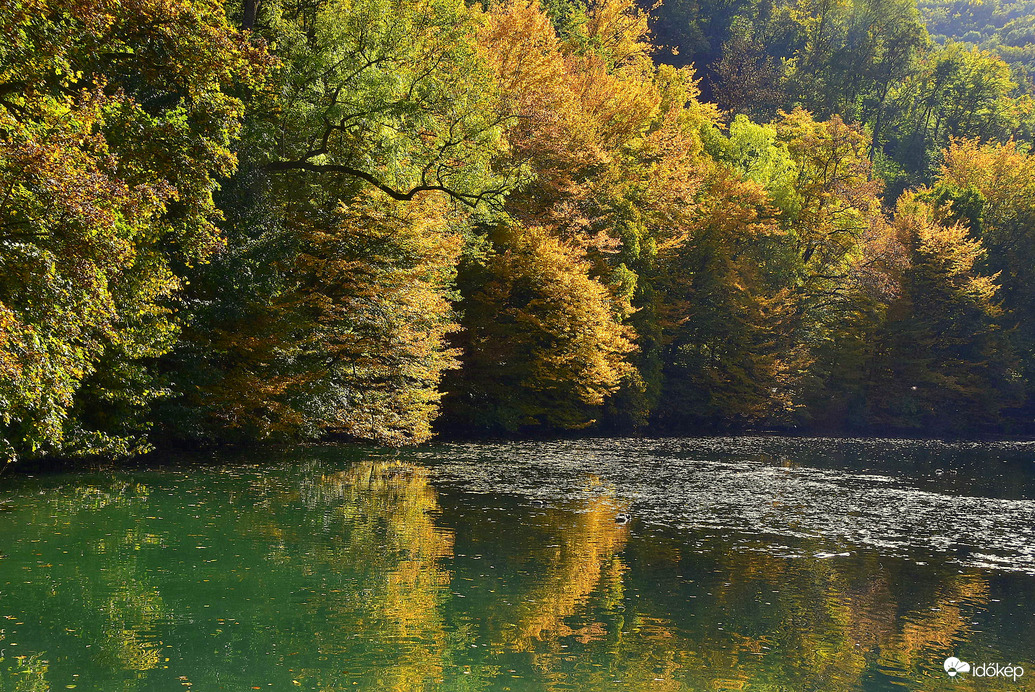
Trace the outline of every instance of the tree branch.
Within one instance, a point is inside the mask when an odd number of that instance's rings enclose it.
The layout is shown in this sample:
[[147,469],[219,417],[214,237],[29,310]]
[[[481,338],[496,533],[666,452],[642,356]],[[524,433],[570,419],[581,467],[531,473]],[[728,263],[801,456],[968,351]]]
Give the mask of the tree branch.
[[503,189],[492,189],[483,191],[477,194],[458,192],[443,184],[422,184],[405,191],[395,189],[368,172],[348,166],[335,164],[318,164],[303,160],[287,161],[270,162],[263,167],[268,171],[300,170],[319,173],[338,173],[358,178],[367,182],[393,199],[400,201],[412,201],[419,193],[438,191],[474,209],[484,198],[504,193]]

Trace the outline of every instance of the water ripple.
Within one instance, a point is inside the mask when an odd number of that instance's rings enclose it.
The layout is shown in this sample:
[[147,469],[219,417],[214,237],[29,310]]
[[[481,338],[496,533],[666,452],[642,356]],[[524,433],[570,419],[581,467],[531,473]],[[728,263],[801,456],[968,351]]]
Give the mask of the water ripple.
[[[982,445],[892,441],[776,440],[769,438],[712,438],[688,440],[588,440],[497,445],[448,445],[426,455],[435,479],[473,493],[511,493],[550,503],[581,501],[606,489],[631,505],[638,522],[716,534],[765,535],[773,551],[801,549],[801,539],[821,539],[833,555],[854,548],[871,548],[890,555],[919,557],[928,552],[939,553],[960,564],[1035,574],[1035,500],[1031,499],[1031,443]],[[937,446],[938,462],[923,456]]]

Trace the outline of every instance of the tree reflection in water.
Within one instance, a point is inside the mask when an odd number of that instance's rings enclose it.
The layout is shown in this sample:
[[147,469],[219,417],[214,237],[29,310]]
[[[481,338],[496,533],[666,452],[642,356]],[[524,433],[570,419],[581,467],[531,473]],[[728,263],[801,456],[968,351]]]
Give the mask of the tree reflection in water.
[[334,660],[337,666],[314,666],[299,670],[297,680],[321,690],[356,689],[403,691],[425,689],[430,684],[443,681],[443,667],[448,658],[448,645],[442,605],[449,593],[450,575],[443,562],[453,554],[453,532],[437,527],[432,516],[439,510],[436,496],[424,469],[399,462],[363,461],[342,472],[316,474],[301,484],[301,499],[308,510],[342,526],[314,557],[316,562],[306,568],[315,572],[333,571],[351,575],[351,589],[335,589],[311,595],[305,603],[306,621],[320,624],[309,632],[310,639],[297,644],[319,650],[322,661]]
[[469,493],[453,486],[435,490],[426,467],[373,456],[346,467],[316,462],[266,469],[204,469],[101,483],[27,485],[1,526],[4,551],[0,572],[0,692],[60,688],[119,690],[205,689],[416,690],[809,690],[838,692],[898,688],[933,690],[995,689],[995,681],[952,680],[939,669],[946,656],[980,654],[983,660],[1021,663],[1018,645],[1035,637],[1029,612],[1010,620],[998,604],[1006,593],[1023,602],[1032,595],[1031,579],[958,566],[947,559],[926,565],[849,546],[850,556],[824,554],[820,539],[804,539],[794,555],[773,550],[763,537],[689,533],[640,523],[616,524],[615,516],[631,507],[619,489],[594,475],[578,479],[569,500],[535,508],[520,495]]

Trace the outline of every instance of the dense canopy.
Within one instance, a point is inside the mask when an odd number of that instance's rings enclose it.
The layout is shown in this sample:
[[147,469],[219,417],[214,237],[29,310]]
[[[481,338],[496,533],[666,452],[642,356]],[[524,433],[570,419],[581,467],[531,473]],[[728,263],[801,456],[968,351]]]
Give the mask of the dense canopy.
[[127,455],[161,444],[295,440],[334,435],[395,445],[425,441],[433,435],[525,435],[580,430],[620,433],[760,429],[960,434],[1035,430],[1035,189],[1034,27],[1023,3],[969,5],[951,18],[944,4],[906,0],[668,1],[645,9],[631,0],[349,0],[9,0],[0,9],[0,457]]

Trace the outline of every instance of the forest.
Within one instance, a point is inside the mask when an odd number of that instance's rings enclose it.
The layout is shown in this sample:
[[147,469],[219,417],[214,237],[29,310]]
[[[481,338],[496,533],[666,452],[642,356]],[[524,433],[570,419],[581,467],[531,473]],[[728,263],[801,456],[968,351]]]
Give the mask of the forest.
[[1032,435],[1035,420],[1035,5],[911,0],[543,0],[91,0],[3,0],[0,13],[0,453],[5,462],[42,457],[127,456],[169,446],[344,439],[394,446],[424,442],[436,434],[465,438],[568,434],[689,434],[748,430],[929,436]]

